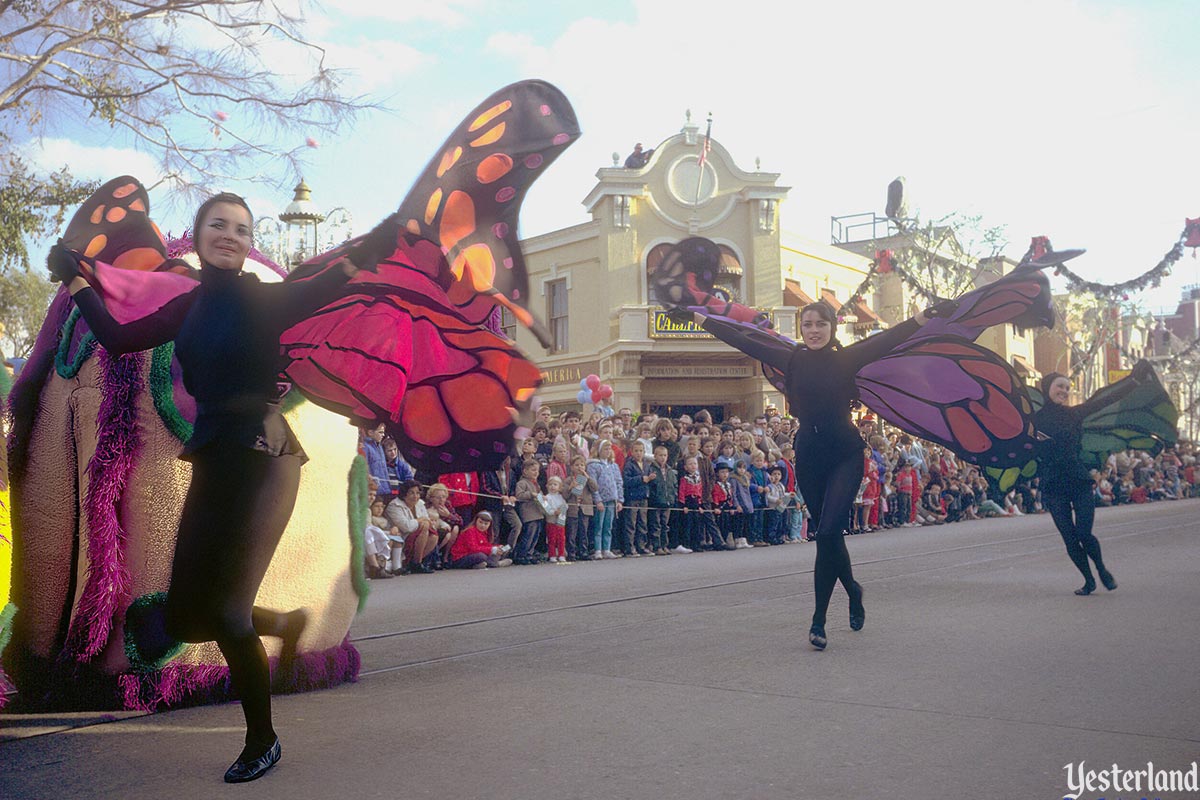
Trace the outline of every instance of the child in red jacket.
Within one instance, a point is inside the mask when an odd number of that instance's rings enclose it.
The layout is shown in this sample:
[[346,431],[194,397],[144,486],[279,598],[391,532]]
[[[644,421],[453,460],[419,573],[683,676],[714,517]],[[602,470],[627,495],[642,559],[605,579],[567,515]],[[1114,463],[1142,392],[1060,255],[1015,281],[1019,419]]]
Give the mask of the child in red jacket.
[[674,552],[691,553],[698,547],[702,523],[700,516],[704,493],[704,486],[699,468],[698,457],[688,455],[684,460],[684,473],[680,476],[678,496],[679,503],[683,508],[683,529],[679,545]]
[[507,545],[494,545],[491,538],[493,518],[489,512],[481,511],[476,515],[471,524],[462,530],[451,546],[449,569],[478,569],[507,566],[512,563],[511,559],[504,557],[509,549]]

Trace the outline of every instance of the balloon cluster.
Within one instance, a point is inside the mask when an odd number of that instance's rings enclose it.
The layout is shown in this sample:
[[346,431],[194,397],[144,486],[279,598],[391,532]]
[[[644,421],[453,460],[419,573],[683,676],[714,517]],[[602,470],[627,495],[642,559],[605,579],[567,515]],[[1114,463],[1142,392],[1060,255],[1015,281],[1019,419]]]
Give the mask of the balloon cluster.
[[606,416],[613,416],[612,405],[602,402],[611,398],[613,394],[613,388],[607,384],[602,384],[600,378],[594,374],[590,374],[580,381],[580,389],[576,396],[577,401],[581,404],[591,403]]

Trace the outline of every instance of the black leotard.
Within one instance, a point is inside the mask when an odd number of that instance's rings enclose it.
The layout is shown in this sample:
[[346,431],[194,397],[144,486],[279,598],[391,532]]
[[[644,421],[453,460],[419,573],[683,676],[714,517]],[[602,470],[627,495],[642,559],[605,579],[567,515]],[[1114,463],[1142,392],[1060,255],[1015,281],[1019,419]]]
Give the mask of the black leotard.
[[834,586],[840,580],[853,599],[862,591],[853,578],[851,561],[842,536],[863,476],[863,451],[866,446],[851,419],[851,404],[859,396],[854,377],[863,366],[882,357],[915,332],[919,324],[913,319],[844,348],[828,346],[815,351],[801,344],[783,351],[774,337],[746,337],[744,328],[708,318],[703,325],[706,330],[754,358],[784,373],[789,410],[800,421],[794,444],[796,456],[796,482],[809,508],[818,544],[814,571],[815,607],[812,624],[823,626]]
[[269,667],[260,635],[290,635],[292,616],[254,607],[254,599],[293,509],[305,453],[281,415],[276,398],[280,362],[279,339],[282,332],[330,300],[348,277],[336,267],[306,282],[265,284],[253,277],[204,265],[199,286],[138,321],[118,324],[90,286],[75,293],[74,299],[99,342],[114,355],[147,349],[174,339],[185,387],[197,402],[197,422],[181,456],[193,463],[192,478],[181,516],[165,610],[167,631],[179,641],[216,641],[225,658],[247,722],[247,748],[242,755],[255,759],[276,740],[271,720]]

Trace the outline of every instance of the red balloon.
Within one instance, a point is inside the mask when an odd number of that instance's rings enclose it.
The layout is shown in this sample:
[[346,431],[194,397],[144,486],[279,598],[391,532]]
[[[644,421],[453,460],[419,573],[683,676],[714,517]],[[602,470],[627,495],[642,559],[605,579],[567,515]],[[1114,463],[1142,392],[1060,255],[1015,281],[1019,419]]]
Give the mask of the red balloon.
[[599,387],[598,391],[600,395],[601,399],[605,399],[610,398],[613,394],[613,390],[611,385],[604,384]]
[[600,387],[600,378],[594,374],[590,374],[585,378],[586,386],[594,391]]
[[602,398],[601,393],[597,390],[592,390],[591,397],[593,404],[599,403]]

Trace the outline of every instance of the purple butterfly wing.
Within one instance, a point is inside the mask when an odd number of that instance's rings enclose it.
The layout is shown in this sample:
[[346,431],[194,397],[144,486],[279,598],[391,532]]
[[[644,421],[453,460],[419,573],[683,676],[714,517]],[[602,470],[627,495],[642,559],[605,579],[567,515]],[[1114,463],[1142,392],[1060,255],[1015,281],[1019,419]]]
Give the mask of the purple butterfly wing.
[[921,337],[911,338],[887,355],[862,367],[855,377],[862,402],[891,423],[916,436],[944,445],[974,464],[1000,468],[1026,464],[1032,457],[1038,439],[1032,421],[1033,410],[1027,393],[1012,369],[991,351],[953,336]]
[[927,338],[945,335],[955,335],[973,341],[987,328],[995,325],[1009,323],[1022,328],[1053,327],[1054,319],[1049,282],[1037,266],[1022,266],[997,280],[965,294],[959,298],[956,310],[947,317],[930,320],[914,338]]

